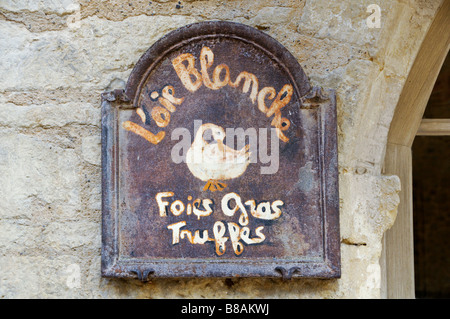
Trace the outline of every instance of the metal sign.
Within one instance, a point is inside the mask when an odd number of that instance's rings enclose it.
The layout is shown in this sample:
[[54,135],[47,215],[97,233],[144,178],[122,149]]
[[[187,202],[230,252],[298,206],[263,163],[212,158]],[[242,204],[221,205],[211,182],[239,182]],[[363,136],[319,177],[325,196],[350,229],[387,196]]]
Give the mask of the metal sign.
[[103,223],[102,274],[109,277],[137,277],[145,282],[149,277],[246,276],[264,276],[289,278],[293,276],[331,278],[340,276],[340,250],[338,208],[338,186],[335,95],[333,91],[312,87],[298,62],[281,44],[262,32],[241,24],[225,22],[204,22],[183,27],[168,34],[157,42],[141,57],[131,74],[126,89],[102,94]]

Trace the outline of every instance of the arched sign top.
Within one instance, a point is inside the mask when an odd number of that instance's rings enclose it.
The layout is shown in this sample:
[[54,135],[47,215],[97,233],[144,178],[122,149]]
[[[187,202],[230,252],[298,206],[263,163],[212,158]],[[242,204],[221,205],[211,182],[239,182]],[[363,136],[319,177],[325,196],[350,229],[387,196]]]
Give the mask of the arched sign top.
[[[197,43],[202,43],[202,46],[223,41],[228,41],[226,50],[230,50],[226,54],[228,58],[233,46],[235,51],[242,50],[247,50],[252,46],[263,55],[265,55],[281,68],[289,79],[298,98],[305,96],[311,89],[308,79],[302,68],[294,56],[276,40],[270,36],[254,28],[239,23],[220,21],[210,21],[191,24],[180,28],[169,33],[155,43],[144,53],[135,66],[129,77],[125,92],[126,97],[131,100],[136,107],[139,95],[148,77],[157,66],[162,61],[175,52],[183,53],[183,48],[191,47]],[[196,55],[194,51],[193,54],[196,58],[196,69],[200,72],[200,65],[198,60],[200,52]],[[217,64],[221,63],[221,56],[216,55]],[[247,63],[255,62],[250,59]],[[239,69],[234,71],[242,72]]]

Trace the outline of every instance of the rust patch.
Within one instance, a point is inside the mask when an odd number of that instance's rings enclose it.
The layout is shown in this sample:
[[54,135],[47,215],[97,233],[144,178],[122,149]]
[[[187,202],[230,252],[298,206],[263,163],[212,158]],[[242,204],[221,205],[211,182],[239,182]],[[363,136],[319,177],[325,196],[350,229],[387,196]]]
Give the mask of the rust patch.
[[204,22],[183,27],[160,39],[139,60],[128,81],[126,91],[106,93],[102,97],[103,223],[102,272],[104,276],[131,277],[148,280],[149,276],[172,277],[214,276],[219,277],[248,276],[294,276],[331,278],[340,276],[336,124],[335,96],[333,91],[310,87],[306,76],[295,58],[274,39],[255,29],[240,24],[225,22]]

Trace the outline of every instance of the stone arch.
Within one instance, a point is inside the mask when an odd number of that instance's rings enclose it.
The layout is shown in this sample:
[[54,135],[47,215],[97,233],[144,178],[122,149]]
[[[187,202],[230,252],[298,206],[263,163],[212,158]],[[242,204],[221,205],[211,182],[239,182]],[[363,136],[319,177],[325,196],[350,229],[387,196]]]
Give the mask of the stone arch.
[[383,272],[382,285],[383,295],[388,298],[414,298],[414,264],[412,210],[412,170],[411,147],[421,122],[423,114],[435,82],[450,47],[450,1],[443,1],[423,41],[409,73],[397,104],[389,130],[384,165],[384,173],[399,176],[402,186],[397,216],[395,223],[385,234],[381,262]]

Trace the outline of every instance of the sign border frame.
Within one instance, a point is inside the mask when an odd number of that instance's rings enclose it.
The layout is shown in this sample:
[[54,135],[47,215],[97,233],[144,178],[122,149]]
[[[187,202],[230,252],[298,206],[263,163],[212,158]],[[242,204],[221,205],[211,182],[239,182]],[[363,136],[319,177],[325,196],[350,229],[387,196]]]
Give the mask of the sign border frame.
[[[277,41],[263,32],[242,24],[222,21],[212,21],[187,25],[169,33],[149,48],[140,59],[131,73],[125,90],[116,90],[102,94],[101,116],[102,126],[102,237],[101,268],[102,276],[107,277],[137,278],[142,281],[147,281],[152,277],[282,277],[286,279],[294,277],[321,278],[339,278],[341,274],[340,258],[339,205],[338,182],[336,96],[334,90],[311,87],[306,75],[297,60]],[[255,44],[268,53],[287,70],[301,103],[301,108],[317,108],[318,113],[319,147],[322,212],[323,240],[324,254],[323,259],[301,261],[278,258],[263,261],[245,259],[232,261],[228,260],[198,258],[150,260],[120,259],[118,252],[118,215],[120,207],[118,201],[119,146],[118,133],[118,112],[122,109],[135,108],[141,89],[152,69],[164,55],[184,45],[193,39],[223,36],[232,37]]]

